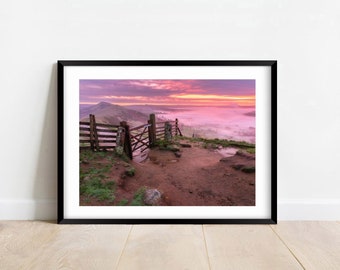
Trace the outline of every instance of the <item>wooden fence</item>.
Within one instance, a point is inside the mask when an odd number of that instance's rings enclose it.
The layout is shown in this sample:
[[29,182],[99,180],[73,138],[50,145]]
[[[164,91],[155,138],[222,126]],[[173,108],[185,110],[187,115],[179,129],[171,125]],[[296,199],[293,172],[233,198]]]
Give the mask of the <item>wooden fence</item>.
[[166,138],[166,128],[167,126],[171,129],[168,131],[170,131],[172,136],[182,135],[180,130],[178,127],[178,121],[177,119],[173,121],[168,121],[156,122],[156,141],[159,140],[165,140]]
[[95,116],[91,114],[90,117],[89,122],[79,122],[80,148],[89,148],[94,151],[98,151],[112,149],[116,148],[117,142],[117,137],[119,126],[115,125],[96,123]]
[[154,114],[151,114],[148,123],[150,126],[149,136],[152,146],[156,141],[163,140],[167,140],[166,133],[167,128],[171,127],[170,128],[171,137],[174,136],[178,136],[178,135],[182,136],[182,134],[179,128],[178,121],[177,117],[174,121],[166,120],[168,121],[156,121],[155,116]]
[[115,125],[96,123],[95,115],[90,114],[89,118],[89,122],[81,121],[79,123],[79,140],[81,149],[90,149],[93,151],[99,151],[112,150],[119,146],[121,146],[129,158],[133,159],[134,154],[143,152],[154,145],[156,141],[163,140],[168,140],[175,136],[179,135],[182,136],[181,132],[178,126],[178,119],[171,121],[166,121],[156,122],[155,114],[151,114],[147,124],[141,125],[136,127],[130,128],[126,121],[121,122],[120,125]]

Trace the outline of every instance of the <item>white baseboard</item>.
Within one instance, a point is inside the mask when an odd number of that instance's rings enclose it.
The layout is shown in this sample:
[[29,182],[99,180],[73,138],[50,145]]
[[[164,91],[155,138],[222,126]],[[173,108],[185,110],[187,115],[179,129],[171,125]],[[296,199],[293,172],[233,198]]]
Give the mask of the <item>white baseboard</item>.
[[278,220],[336,220],[340,220],[340,199],[336,199],[332,200],[328,199],[315,199],[311,200],[278,200]]
[[0,220],[56,220],[57,216],[57,205],[56,200],[0,200]]
[[[320,199],[318,200],[280,200],[278,203],[278,220],[340,220],[340,200],[332,200]],[[54,200],[0,200],[0,220],[57,220],[57,202]]]

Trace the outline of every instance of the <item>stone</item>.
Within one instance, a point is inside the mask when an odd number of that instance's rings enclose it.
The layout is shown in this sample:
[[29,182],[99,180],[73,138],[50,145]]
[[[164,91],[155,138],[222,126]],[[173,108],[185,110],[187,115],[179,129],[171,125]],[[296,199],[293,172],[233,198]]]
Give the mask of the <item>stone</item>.
[[224,162],[227,163],[231,161],[230,157],[224,157],[220,159],[220,162]]
[[185,143],[180,143],[180,146],[184,148],[191,148],[192,146],[192,145]]
[[255,160],[255,155],[253,154],[251,154],[247,152],[242,150],[238,150],[236,153],[236,155],[243,157],[249,160]]
[[118,156],[122,156],[124,151],[124,148],[121,146],[116,146],[115,149],[115,151]]
[[175,156],[179,158],[180,156],[181,158],[181,153],[177,151],[178,152],[174,152]]
[[245,173],[255,173],[255,167],[251,166],[247,167],[245,167],[241,168],[241,171]]
[[144,200],[143,200],[146,205],[156,205],[160,202],[161,198],[161,192],[159,190],[155,189],[147,189],[145,192],[144,196]]
[[245,166],[243,164],[235,164],[231,166],[231,167],[236,170],[240,170]]
[[169,145],[168,147],[167,145],[167,150],[174,152],[179,152],[180,150],[177,146],[173,145]]
[[[123,153],[123,148],[122,141],[125,136],[125,128],[120,126],[120,128],[119,126],[117,132],[116,145],[117,143],[116,150],[117,154],[118,154],[122,155]],[[118,149],[119,147],[119,151]]]

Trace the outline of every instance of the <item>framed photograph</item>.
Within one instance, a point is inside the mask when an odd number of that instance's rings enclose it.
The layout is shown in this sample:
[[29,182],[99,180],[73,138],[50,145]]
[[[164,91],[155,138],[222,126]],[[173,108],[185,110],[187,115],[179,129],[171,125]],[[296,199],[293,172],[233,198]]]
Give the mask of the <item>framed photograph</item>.
[[58,67],[58,223],[65,224],[275,224],[277,220],[277,62],[269,60],[253,61],[80,61],[60,60]]

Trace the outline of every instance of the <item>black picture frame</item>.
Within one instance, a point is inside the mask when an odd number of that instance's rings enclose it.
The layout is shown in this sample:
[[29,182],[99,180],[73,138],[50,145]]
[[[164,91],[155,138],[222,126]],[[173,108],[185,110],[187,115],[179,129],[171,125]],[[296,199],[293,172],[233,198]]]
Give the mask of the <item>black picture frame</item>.
[[[58,78],[58,193],[58,212],[57,222],[60,224],[276,224],[277,222],[277,61],[273,60],[189,60],[145,60],[141,61],[81,60],[59,60],[57,64]],[[68,162],[72,157],[68,148],[73,142],[67,138],[70,131],[64,123],[70,118],[70,111],[66,108],[76,107],[80,105],[70,102],[69,95],[73,92],[79,91],[79,88],[73,89],[67,81],[72,78],[74,70],[85,69],[90,73],[92,69],[101,70],[113,67],[124,67],[124,70],[129,70],[129,68],[150,67],[155,70],[159,67],[165,67],[180,68],[184,67],[205,68],[211,68],[222,67],[240,70],[246,69],[255,70],[260,69],[265,75],[264,84],[268,86],[264,97],[267,101],[266,118],[268,126],[266,130],[268,134],[269,141],[264,152],[266,156],[267,164],[265,164],[268,169],[266,173],[267,177],[267,185],[265,195],[268,199],[265,207],[268,209],[265,216],[253,214],[234,217],[205,217],[203,213],[201,217],[186,218],[180,217],[164,217],[159,218],[155,217],[121,217],[109,216],[104,218],[93,215],[72,216],[66,215],[66,210],[69,206],[65,192],[67,186],[71,180],[65,169],[70,167]],[[256,118],[258,108],[256,104]],[[78,80],[77,75],[73,80]],[[97,206],[91,206],[91,210]],[[223,206],[226,208],[234,206]],[[135,79],[132,75],[130,79]],[[255,149],[257,154],[258,148]],[[201,79],[198,75],[197,79]]]

